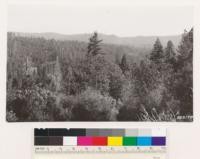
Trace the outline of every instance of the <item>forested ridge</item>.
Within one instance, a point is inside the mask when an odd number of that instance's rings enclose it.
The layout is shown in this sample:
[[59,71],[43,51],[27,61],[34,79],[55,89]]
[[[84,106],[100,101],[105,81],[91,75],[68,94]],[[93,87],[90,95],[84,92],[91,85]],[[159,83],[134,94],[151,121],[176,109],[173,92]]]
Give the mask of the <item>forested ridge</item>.
[[192,121],[193,111],[193,28],[189,31],[186,31],[182,34],[182,38],[178,46],[175,46],[172,41],[168,41],[167,46],[163,46],[158,37],[151,49],[143,48],[139,48],[123,45],[106,44],[103,39],[99,38],[96,32],[89,38],[87,43],[78,41],[47,39],[36,37],[24,37],[11,32],[8,33],[7,54],[7,120],[12,122],[15,121]]
[[[133,47],[138,48],[151,48],[157,36],[144,36],[122,37],[114,35],[98,33],[98,35],[99,39],[103,39],[103,42],[101,43],[120,45],[127,45],[133,48]],[[44,38],[48,40],[53,39],[61,41],[68,41],[66,40],[73,41],[88,42],[88,40],[92,34],[85,33],[83,34],[73,34],[69,35],[56,33],[47,32],[41,33],[31,33],[15,32],[15,35],[18,36],[27,37]],[[176,35],[166,36],[162,35],[164,36],[159,36],[159,38],[163,45],[165,46],[170,39],[176,47],[179,43],[181,39],[181,35]]]

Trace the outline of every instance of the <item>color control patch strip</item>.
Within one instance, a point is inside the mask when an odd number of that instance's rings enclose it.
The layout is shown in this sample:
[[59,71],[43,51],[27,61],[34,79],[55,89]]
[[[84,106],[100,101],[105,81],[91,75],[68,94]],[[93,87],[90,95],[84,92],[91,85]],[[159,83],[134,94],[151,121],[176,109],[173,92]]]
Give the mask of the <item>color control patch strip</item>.
[[37,146],[166,146],[166,129],[35,129],[34,132],[34,145]]

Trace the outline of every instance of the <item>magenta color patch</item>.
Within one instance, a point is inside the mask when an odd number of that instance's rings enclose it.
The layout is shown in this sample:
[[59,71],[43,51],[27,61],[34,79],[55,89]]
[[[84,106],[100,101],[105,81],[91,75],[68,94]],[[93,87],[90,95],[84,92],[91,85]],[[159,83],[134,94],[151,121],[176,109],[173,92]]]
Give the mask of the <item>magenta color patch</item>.
[[92,137],[78,137],[77,142],[79,147],[80,146],[88,146],[92,145]]

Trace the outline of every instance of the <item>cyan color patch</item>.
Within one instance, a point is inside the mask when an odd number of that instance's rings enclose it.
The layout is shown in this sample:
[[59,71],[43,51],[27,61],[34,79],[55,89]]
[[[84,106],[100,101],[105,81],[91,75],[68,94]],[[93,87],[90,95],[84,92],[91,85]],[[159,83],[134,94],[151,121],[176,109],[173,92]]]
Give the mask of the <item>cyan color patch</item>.
[[152,144],[152,137],[137,137],[137,145],[140,146],[151,146]]

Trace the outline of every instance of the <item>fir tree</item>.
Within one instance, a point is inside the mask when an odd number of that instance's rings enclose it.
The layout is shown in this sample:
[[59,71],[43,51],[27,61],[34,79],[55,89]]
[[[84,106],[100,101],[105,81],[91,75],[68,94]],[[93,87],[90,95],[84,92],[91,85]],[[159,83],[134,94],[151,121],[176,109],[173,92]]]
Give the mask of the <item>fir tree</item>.
[[163,57],[164,57],[163,48],[163,47],[159,39],[158,37],[155,43],[152,51],[150,55],[150,60],[151,60],[156,63],[160,63]]
[[95,31],[93,35],[89,40],[88,49],[87,56],[95,56],[102,53],[99,51],[101,50],[100,45],[100,44],[102,41],[103,40],[99,40],[98,37],[98,33],[96,32]]

